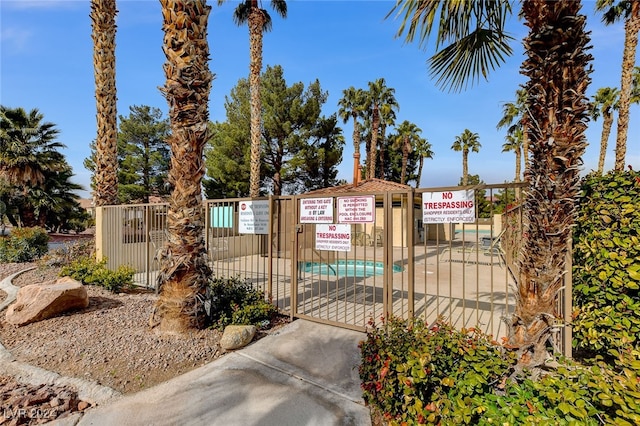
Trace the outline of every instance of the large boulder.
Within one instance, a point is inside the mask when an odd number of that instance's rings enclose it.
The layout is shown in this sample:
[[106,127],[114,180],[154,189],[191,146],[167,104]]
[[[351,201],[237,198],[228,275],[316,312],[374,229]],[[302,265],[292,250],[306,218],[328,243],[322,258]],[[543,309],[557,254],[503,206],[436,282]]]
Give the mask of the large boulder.
[[257,330],[255,326],[251,325],[228,325],[225,329],[221,338],[220,343],[221,347],[225,350],[231,350],[243,347],[250,343],[255,335]]
[[21,326],[56,316],[68,311],[85,308],[89,305],[89,298],[85,287],[80,282],[68,277],[64,277],[45,283],[28,285],[20,288],[16,296],[16,302],[9,306],[6,315],[7,322],[17,326]]

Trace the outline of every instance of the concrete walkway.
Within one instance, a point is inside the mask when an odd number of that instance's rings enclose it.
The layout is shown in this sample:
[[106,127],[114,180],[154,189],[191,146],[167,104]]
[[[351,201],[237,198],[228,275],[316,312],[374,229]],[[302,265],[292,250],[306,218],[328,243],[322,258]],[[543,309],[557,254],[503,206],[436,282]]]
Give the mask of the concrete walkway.
[[[359,355],[358,343],[366,337],[364,333],[297,319],[274,333],[240,350],[228,354],[206,365],[139,393],[121,396],[111,389],[77,379],[61,377],[57,374],[18,362],[0,345],[0,361],[11,373],[29,377],[31,382],[70,384],[77,386],[87,399],[99,402],[99,406],[84,413],[76,413],[69,417],[48,424],[57,426],[94,425],[161,425],[288,426],[371,425],[369,409],[364,406],[358,373]],[[13,292],[10,276],[0,284],[5,291]]]
[[357,366],[359,362],[358,342],[365,338],[363,333],[297,319],[278,332],[204,366],[154,387],[121,398],[107,405],[88,411],[79,421],[78,425],[240,425],[244,426],[361,425],[371,425],[369,410],[362,402]]

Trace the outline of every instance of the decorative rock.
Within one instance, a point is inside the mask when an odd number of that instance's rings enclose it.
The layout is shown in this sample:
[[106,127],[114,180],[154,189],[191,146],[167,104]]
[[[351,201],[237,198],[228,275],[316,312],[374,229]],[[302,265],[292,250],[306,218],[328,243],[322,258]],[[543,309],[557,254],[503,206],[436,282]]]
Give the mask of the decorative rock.
[[231,350],[243,347],[250,343],[255,335],[256,331],[256,327],[252,325],[247,326],[245,325],[228,325],[225,329],[220,341],[221,347],[226,350]]
[[28,285],[19,289],[16,298],[16,302],[8,307],[6,314],[6,319],[8,323],[19,326],[53,317],[67,311],[85,308],[89,305],[88,295],[85,287],[79,282],[69,277],[63,277],[53,281],[45,283]]
[[82,411],[88,408],[90,405],[88,402],[84,401],[80,401],[77,407],[78,411]]

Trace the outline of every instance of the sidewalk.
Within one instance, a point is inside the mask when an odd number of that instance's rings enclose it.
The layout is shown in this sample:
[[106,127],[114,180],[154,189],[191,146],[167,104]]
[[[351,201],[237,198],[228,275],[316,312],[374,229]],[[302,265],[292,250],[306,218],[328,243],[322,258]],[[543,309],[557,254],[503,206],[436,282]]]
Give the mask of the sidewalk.
[[356,344],[366,337],[363,333],[297,319],[276,334],[270,335],[242,349],[226,355],[211,363],[149,389],[123,397],[108,404],[88,411],[82,417],[56,422],[60,425],[225,425],[259,426],[346,425],[371,425],[369,409],[364,406],[358,377],[359,351]]

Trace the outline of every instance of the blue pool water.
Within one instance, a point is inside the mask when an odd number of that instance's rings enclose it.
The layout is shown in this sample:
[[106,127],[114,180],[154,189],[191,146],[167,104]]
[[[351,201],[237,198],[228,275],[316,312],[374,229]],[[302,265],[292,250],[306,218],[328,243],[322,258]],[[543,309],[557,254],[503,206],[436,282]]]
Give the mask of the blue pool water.
[[[383,262],[379,262],[358,260],[339,260],[334,263],[304,262],[302,269],[305,272],[317,274],[333,275],[343,277],[343,276],[356,277],[366,277],[383,274],[384,266]],[[393,273],[400,272],[404,269],[398,265],[393,265]]]

